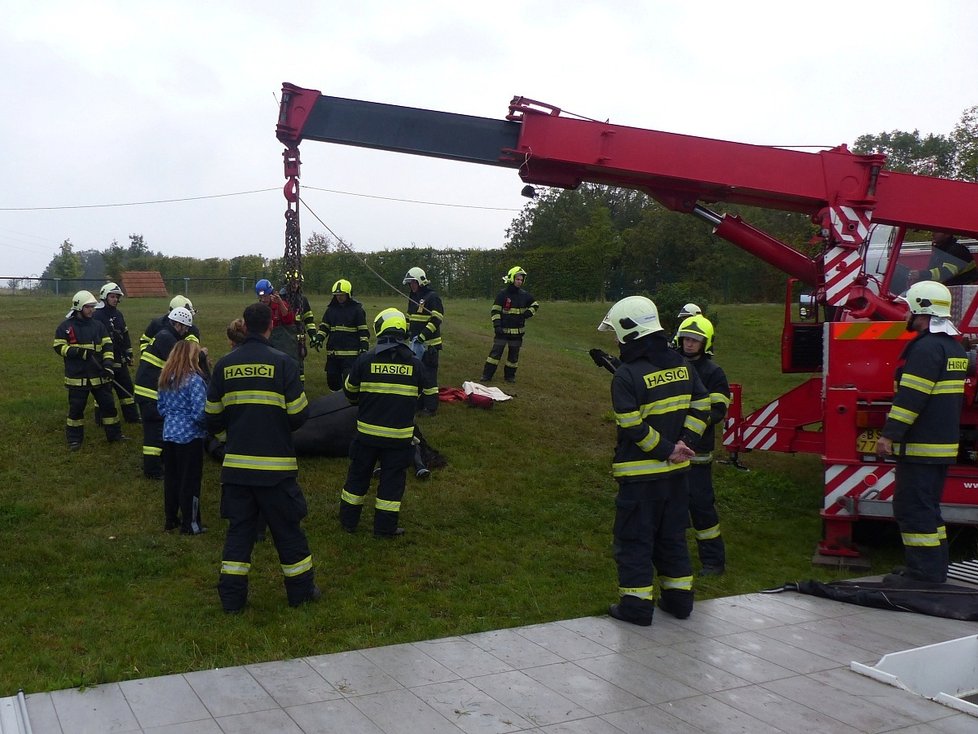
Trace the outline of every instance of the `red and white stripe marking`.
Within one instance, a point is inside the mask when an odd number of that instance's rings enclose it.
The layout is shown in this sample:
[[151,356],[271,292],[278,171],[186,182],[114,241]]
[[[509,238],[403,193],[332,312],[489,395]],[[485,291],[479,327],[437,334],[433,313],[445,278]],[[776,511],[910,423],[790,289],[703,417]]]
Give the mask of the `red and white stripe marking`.
[[856,499],[871,499],[891,502],[895,485],[895,467],[891,465],[837,465],[825,467],[825,491],[823,508],[825,513],[838,516],[848,516],[852,515],[842,498],[849,497]]

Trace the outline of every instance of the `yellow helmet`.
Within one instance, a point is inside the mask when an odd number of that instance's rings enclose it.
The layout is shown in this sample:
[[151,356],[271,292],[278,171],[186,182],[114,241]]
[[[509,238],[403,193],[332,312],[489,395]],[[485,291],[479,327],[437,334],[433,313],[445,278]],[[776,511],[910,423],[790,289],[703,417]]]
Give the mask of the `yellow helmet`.
[[116,294],[120,296],[120,298],[124,295],[119,285],[114,282],[108,282],[100,288],[99,297],[103,302],[109,294]]
[[711,322],[706,318],[701,315],[694,315],[682,321],[676,334],[676,342],[681,346],[681,338],[691,338],[696,339],[704,343],[704,353],[708,354],[712,354],[712,350],[714,335],[714,328]]
[[169,307],[171,311],[176,308],[186,308],[192,315],[196,313],[191,301],[187,297],[180,295],[173,297],[170,302]]
[[419,286],[423,286],[428,285],[429,281],[424,270],[419,267],[413,267],[408,270],[403,279],[402,284],[407,284],[413,280],[418,282]]
[[599,331],[615,331],[618,342],[625,344],[648,335],[664,331],[659,320],[657,307],[649,298],[642,296],[631,296],[620,300],[611,307],[606,316],[598,326]]
[[911,286],[902,300],[906,301],[912,314],[917,315],[929,315],[944,318],[951,318],[951,304],[952,300],[950,290],[944,285],[935,281],[919,281]]
[[81,311],[84,307],[89,305],[93,306],[97,305],[98,301],[92,293],[86,290],[82,290],[75,293],[72,299],[72,311]]
[[395,308],[389,308],[380,312],[376,317],[374,321],[374,330],[377,337],[384,336],[404,338],[407,333],[407,322],[403,313]]
[[509,284],[513,284],[517,275],[521,275],[525,278],[527,275],[526,271],[521,267],[517,265],[510,269],[507,273],[503,278],[504,283]]
[[352,284],[347,279],[338,279],[333,285],[331,291],[334,294],[345,294],[349,295],[352,294]]

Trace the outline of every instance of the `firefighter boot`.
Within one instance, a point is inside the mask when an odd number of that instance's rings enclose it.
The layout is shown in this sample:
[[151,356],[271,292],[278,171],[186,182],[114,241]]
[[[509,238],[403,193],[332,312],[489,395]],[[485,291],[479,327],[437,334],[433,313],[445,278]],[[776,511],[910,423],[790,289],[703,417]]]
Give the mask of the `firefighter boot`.
[[[362,513],[364,498],[361,496],[352,495],[345,491],[340,503],[339,520],[342,527],[347,532],[352,533],[356,530]],[[350,501],[351,499],[360,501],[355,504]]]
[[661,593],[658,603],[659,608],[677,618],[678,619],[685,619],[689,617],[693,608],[694,592],[690,590],[678,589],[665,589]]
[[697,540],[698,555],[702,565],[700,576],[715,576],[722,575],[725,571],[725,546],[722,537],[717,536],[706,540]]
[[285,576],[285,585],[289,607],[297,607],[308,602],[315,602],[321,598],[321,592],[314,580],[314,572],[310,570],[295,577]]
[[376,509],[374,517],[374,536],[378,538],[389,539],[393,539],[403,534],[404,530],[398,526],[399,511],[396,511]]
[[651,600],[643,599],[630,595],[622,595],[619,603],[609,606],[609,615],[618,620],[641,626],[651,626],[654,612],[654,605]]
[[504,365],[504,379],[506,383],[516,383],[516,367],[514,366]]
[[218,591],[223,610],[229,614],[236,614],[242,612],[246,604],[248,593],[248,573],[227,573],[222,570],[218,585]]
[[66,438],[68,449],[71,451],[76,451],[80,449],[82,445],[84,437],[84,425],[79,421],[80,425],[66,425]]
[[484,366],[483,373],[480,380],[481,383],[491,382],[496,371],[497,365],[487,361]]

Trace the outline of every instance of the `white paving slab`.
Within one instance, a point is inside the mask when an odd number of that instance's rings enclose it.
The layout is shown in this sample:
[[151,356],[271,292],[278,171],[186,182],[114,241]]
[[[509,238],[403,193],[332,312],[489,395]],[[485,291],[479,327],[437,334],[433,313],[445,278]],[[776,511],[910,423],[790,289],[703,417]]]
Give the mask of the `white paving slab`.
[[978,732],[978,720],[902,690],[877,683],[849,670],[851,660],[873,663],[884,653],[975,634],[973,623],[864,608],[792,593],[776,595],[750,594],[700,603],[687,621],[657,614],[651,627],[640,628],[605,617],[588,617],[425,641],[131,681],[88,688],[28,694],[27,706],[34,734],[243,734],[277,732],[284,734],[626,734],[721,732],[824,734],[885,731],[954,734]]

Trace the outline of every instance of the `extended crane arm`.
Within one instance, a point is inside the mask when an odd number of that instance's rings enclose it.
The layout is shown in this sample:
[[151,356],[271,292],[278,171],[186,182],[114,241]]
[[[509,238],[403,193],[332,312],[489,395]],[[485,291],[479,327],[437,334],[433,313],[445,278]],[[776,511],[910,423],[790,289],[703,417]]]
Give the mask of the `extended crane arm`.
[[[277,131],[278,139],[297,155],[298,142],[308,139],[514,168],[526,183],[573,189],[584,181],[642,190],[668,208],[700,216],[713,224],[715,233],[816,288],[827,305],[848,307],[863,316],[901,318],[904,308],[864,288],[862,245],[867,241],[872,222],[978,236],[978,188],[976,184],[884,171],[885,155],[855,155],[843,147],[811,153],[641,129],[566,116],[557,108],[522,97],[513,98],[505,121],[326,96],[317,91],[284,84]],[[821,256],[812,258],[730,216],[711,212],[703,203],[726,202],[806,213],[819,225],[825,245]]]

